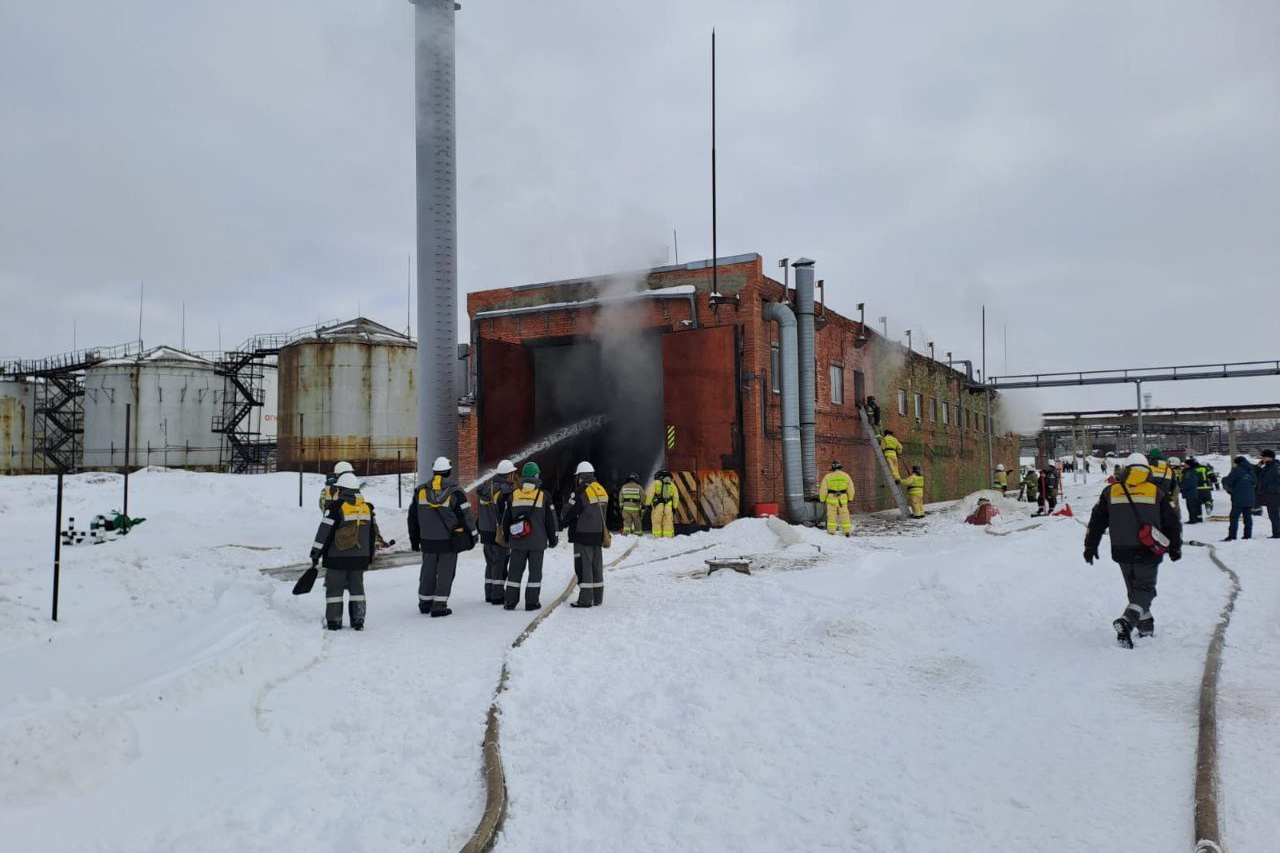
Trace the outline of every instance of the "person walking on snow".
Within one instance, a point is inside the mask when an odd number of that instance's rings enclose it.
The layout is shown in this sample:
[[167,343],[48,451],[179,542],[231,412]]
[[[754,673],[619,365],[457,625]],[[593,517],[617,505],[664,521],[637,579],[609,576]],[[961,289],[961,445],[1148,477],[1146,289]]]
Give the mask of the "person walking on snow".
[[880,439],[880,447],[887,461],[895,483],[902,483],[898,465],[898,458],[902,451],[902,446],[891,429],[886,429]]
[[1255,471],[1259,486],[1259,501],[1266,510],[1271,526],[1271,538],[1280,540],[1280,468],[1277,464],[1275,450],[1265,448],[1261,453],[1261,460]]
[[994,488],[1003,495],[1007,491],[1008,485],[1008,476],[1004,464],[998,464],[994,475],[993,482]]
[[1213,506],[1212,492],[1215,486],[1210,478],[1211,467],[1193,460],[1195,464],[1195,469],[1199,477],[1198,500],[1201,506],[1201,512],[1212,512]]
[[327,514],[329,502],[337,499],[339,495],[339,488],[336,483],[337,479],[344,473],[354,473],[354,467],[348,461],[340,461],[335,464],[332,474],[326,475],[325,484],[320,493],[318,502],[320,511]]
[[1168,459],[1170,482],[1170,501],[1176,510],[1180,507],[1181,485],[1183,474],[1183,469],[1180,457],[1173,456]]
[[620,488],[618,498],[623,521],[622,531],[623,535],[643,535],[643,513],[645,502],[645,491],[638,474],[633,473],[628,475],[626,483]]
[[1025,492],[1025,500],[1029,503],[1038,503],[1039,499],[1039,476],[1037,472],[1034,468],[1028,468],[1022,480],[1022,485]]
[[1151,473],[1150,480],[1161,489],[1167,499],[1173,494],[1173,473],[1168,463],[1165,462],[1162,449],[1158,447],[1150,447],[1147,456]]
[[679,504],[679,493],[670,471],[663,469],[657,472],[646,501],[651,507],[651,526],[653,535],[658,538],[674,538],[674,516]]
[[505,582],[510,552],[497,542],[497,532],[500,519],[513,491],[516,470],[511,460],[503,459],[497,465],[494,476],[479,486],[477,490],[479,505],[477,517],[477,527],[483,547],[485,562],[485,601],[498,606],[504,603]]
[[1127,604],[1123,614],[1112,623],[1119,645],[1132,649],[1132,631],[1136,626],[1140,637],[1155,637],[1155,624],[1150,609],[1157,592],[1158,567],[1166,552],[1174,563],[1181,559],[1182,543],[1181,523],[1177,512],[1150,480],[1150,470],[1144,455],[1135,453],[1130,456],[1119,480],[1104,489],[1090,516],[1084,544],[1084,560],[1091,566],[1099,554],[1098,550],[1103,533],[1109,530],[1112,558],[1120,567],[1126,588]]
[[849,475],[844,472],[840,461],[832,461],[830,470],[824,477],[820,484],[819,497],[826,505],[826,528],[829,535],[835,535],[838,529],[848,538],[851,534],[851,522],[849,508],[851,502],[855,495],[855,487]]
[[582,608],[603,605],[603,548],[607,540],[606,515],[608,495],[604,487],[596,480],[594,467],[585,461],[577,465],[575,489],[562,513],[560,521],[561,529],[568,529],[568,540],[573,543],[575,572],[579,586],[579,600],[571,603],[571,607]]
[[408,512],[408,532],[412,550],[422,552],[418,595],[420,612],[436,618],[450,616],[452,611],[447,605],[456,571],[458,553],[473,548],[477,537],[466,495],[452,477],[452,463],[445,456],[434,460],[431,481],[415,487],[414,500]]
[[1252,510],[1257,504],[1257,481],[1254,467],[1245,456],[1237,456],[1234,461],[1234,467],[1221,482],[1231,498],[1228,536],[1222,541],[1234,541],[1237,537],[1238,520],[1243,517],[1244,525],[1243,539],[1252,539]]
[[363,577],[373,557],[374,543],[372,510],[360,494],[360,484],[353,472],[345,472],[335,479],[337,494],[331,502],[317,532],[310,554],[312,569],[322,561],[325,571],[326,610],[325,614],[327,630],[340,630],[343,626],[344,592],[348,598],[351,627],[358,631],[363,630],[366,613],[366,602]]
[[900,482],[905,491],[910,504],[912,517],[916,519],[921,519],[925,517],[924,506],[924,498],[925,482],[920,465],[912,465],[912,474]]
[[499,536],[507,541],[511,552],[504,594],[504,610],[514,610],[520,600],[522,579],[527,565],[529,574],[525,589],[526,610],[536,610],[541,607],[540,596],[545,550],[558,546],[558,531],[557,520],[549,499],[542,487],[540,466],[533,462],[528,462],[522,467],[519,485],[513,492],[500,523]]
[[1179,486],[1187,510],[1188,518],[1187,524],[1196,524],[1202,522],[1201,513],[1202,509],[1201,492],[1201,470],[1194,458],[1190,458],[1181,476]]

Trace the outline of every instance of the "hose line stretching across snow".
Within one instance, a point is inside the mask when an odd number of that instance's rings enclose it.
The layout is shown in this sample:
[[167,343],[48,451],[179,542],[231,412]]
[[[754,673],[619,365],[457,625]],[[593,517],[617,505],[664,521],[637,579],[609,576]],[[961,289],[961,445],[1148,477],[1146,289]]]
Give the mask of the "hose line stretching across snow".
[[1231,592],[1221,612],[1205,661],[1201,684],[1199,710],[1199,727],[1196,762],[1195,801],[1195,825],[1196,853],[1223,853],[1219,811],[1220,796],[1218,773],[1217,693],[1225,635],[1241,586],[1238,574],[1219,558],[1213,546],[1193,540],[1185,544],[1208,548],[1212,562],[1231,579]]

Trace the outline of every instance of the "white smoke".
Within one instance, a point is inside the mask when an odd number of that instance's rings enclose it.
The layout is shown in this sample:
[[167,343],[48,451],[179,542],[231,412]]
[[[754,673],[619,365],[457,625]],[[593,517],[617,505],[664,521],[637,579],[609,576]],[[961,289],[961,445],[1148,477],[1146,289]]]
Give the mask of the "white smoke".
[[1043,404],[1040,393],[1033,389],[1025,389],[1001,392],[996,398],[993,413],[997,434],[1012,432],[1022,434],[1037,434],[1043,426]]

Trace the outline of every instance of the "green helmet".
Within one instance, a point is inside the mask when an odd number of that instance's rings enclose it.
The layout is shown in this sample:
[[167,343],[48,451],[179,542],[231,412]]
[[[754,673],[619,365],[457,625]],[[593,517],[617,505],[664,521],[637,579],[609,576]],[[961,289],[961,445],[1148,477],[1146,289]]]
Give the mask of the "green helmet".
[[1149,461],[1164,460],[1164,455],[1163,450],[1159,447],[1151,447],[1146,454]]
[[531,461],[524,464],[521,470],[521,476],[527,478],[536,478],[540,477],[541,472],[538,464]]

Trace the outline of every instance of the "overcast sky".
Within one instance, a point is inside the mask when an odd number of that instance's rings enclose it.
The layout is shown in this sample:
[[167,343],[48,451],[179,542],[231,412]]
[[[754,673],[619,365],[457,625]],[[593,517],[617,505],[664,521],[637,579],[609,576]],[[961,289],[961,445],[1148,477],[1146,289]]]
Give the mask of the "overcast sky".
[[[870,321],[887,314],[889,333],[979,359],[981,303],[988,304],[990,374],[1280,358],[1280,4],[1274,0],[930,3],[746,0],[467,0],[458,18],[460,269],[463,290],[585,275],[671,260],[671,231],[678,228],[681,260],[709,257],[709,30],[719,29],[720,254],[759,252],[772,273],[780,256],[816,258],[833,307],[848,314],[863,300]],[[406,263],[414,244],[412,9],[406,0],[116,0],[112,3],[0,1],[0,357],[54,354],[78,345],[117,344],[136,337],[139,281],[146,281],[145,342],[178,344],[184,300],[188,348],[231,346],[248,336],[356,314],[404,327]],[[1150,387],[1157,404],[1280,401],[1280,379]],[[1130,404],[1132,388],[1049,394],[1046,409]]]

